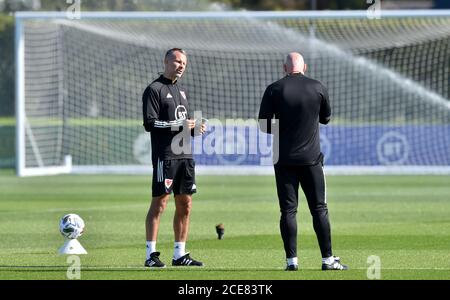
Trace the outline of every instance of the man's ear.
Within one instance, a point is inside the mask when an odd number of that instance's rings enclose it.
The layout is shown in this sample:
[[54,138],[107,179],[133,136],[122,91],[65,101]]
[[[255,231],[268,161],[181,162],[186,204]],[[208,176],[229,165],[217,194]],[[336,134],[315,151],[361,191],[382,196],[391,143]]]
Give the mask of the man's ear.
[[286,64],[283,64],[283,69],[285,73],[289,73],[287,72],[287,68]]
[[304,67],[303,73],[305,74],[307,70],[307,66],[308,67],[306,63],[305,62]]

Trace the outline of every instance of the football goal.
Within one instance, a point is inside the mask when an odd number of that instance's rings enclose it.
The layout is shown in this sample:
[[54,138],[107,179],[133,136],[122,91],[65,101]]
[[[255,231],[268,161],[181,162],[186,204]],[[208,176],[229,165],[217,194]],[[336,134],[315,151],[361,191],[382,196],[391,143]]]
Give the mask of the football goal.
[[171,47],[182,47],[188,54],[188,67],[180,83],[187,88],[191,109],[209,120],[209,131],[202,137],[196,137],[192,143],[199,174],[271,174],[271,138],[258,131],[256,120],[262,95],[268,84],[283,77],[283,62],[287,53],[294,51],[302,53],[309,67],[306,75],[319,80],[328,88],[332,109],[332,119],[329,125],[321,127],[321,144],[325,159],[325,171],[330,174],[450,174],[450,69],[450,10],[419,10],[415,11],[382,11],[378,18],[370,18],[367,11],[266,12],[82,12],[78,19],[68,18],[65,12],[16,12],[16,129],[17,175],[22,176],[67,173],[151,173],[150,135],[142,127],[142,92],[163,70],[163,54]]

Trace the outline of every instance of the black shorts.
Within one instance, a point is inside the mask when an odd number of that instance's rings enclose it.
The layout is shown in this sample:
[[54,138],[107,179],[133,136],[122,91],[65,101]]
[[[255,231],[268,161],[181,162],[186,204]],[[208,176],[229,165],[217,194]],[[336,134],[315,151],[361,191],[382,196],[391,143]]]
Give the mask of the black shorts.
[[196,193],[195,174],[195,161],[192,159],[176,159],[172,160],[166,160],[160,161],[155,165],[153,165],[152,195],[154,197],[158,197],[164,194],[169,194],[173,192],[175,195]]

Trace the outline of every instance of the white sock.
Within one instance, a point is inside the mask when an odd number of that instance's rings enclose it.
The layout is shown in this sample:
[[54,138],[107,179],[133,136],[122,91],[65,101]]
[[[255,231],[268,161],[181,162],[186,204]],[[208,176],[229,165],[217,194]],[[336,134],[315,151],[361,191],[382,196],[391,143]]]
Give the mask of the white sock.
[[287,264],[290,265],[298,265],[298,258],[296,257],[292,257],[294,258],[287,258]]
[[174,259],[177,259],[185,255],[185,242],[175,242],[174,245]]
[[156,252],[156,241],[146,241],[146,259],[148,259],[150,258],[150,254],[154,252]]
[[335,261],[334,256],[329,256],[331,257],[323,258],[322,259],[322,263],[324,264],[328,264],[328,265],[333,263]]

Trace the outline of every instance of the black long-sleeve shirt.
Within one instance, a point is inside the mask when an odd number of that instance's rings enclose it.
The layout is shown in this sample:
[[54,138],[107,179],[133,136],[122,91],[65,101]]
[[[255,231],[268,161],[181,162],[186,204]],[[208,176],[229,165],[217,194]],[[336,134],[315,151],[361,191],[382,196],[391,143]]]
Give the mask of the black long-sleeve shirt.
[[297,73],[287,76],[269,85],[265,91],[261,104],[258,119],[262,122],[266,122],[268,129],[261,128],[264,132],[271,133],[270,127],[272,118],[278,119],[279,125],[279,136],[274,139],[273,151],[279,151],[278,161],[274,161],[275,164],[288,165],[313,165],[317,163],[321,157],[320,146],[319,123],[326,124],[330,121],[331,115],[331,109],[327,89],[318,81],[307,77],[300,73]]
[[[152,157],[153,165],[158,161],[174,159],[192,158],[191,150],[187,153],[173,153],[171,146],[172,142],[175,136],[183,130],[183,120],[190,119],[189,108],[186,90],[176,82],[175,83],[161,75],[158,79],[154,80],[145,90],[143,94],[143,123],[145,130],[151,133]],[[191,135],[189,134],[185,136],[185,141],[190,150],[191,144],[190,140]]]

